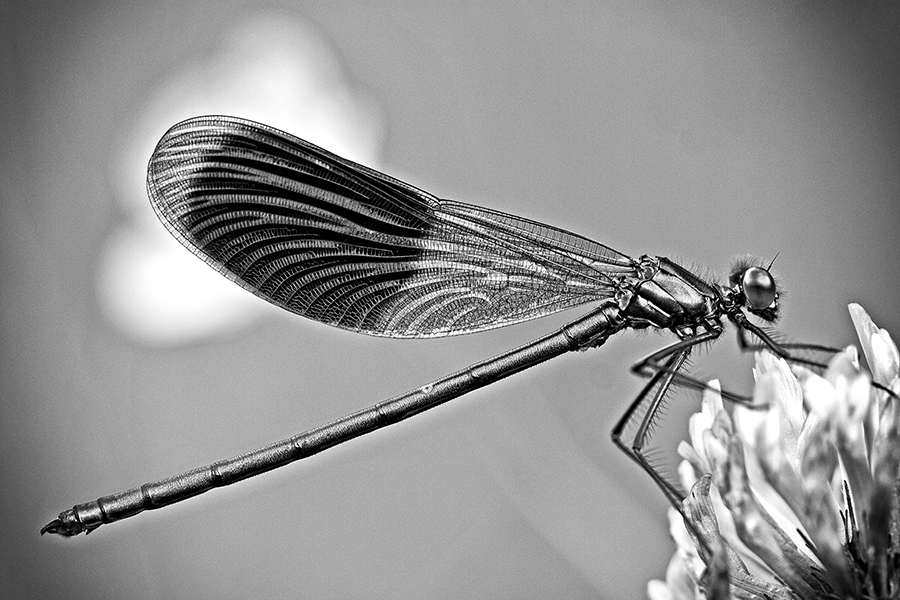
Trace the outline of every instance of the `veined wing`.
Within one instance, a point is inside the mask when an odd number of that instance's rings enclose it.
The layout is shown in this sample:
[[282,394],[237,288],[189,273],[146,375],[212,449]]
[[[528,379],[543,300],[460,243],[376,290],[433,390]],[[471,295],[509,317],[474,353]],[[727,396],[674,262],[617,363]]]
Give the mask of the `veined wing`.
[[317,321],[358,332],[389,337],[432,337],[473,332],[525,321],[589,302],[613,297],[613,277],[634,275],[633,259],[586,238],[519,217],[463,203],[440,200],[420,189],[348,160],[274,128],[233,117],[211,116],[189,119],[172,127],[159,142],[148,166],[148,190],[155,212],[173,235],[216,270],[271,303]]

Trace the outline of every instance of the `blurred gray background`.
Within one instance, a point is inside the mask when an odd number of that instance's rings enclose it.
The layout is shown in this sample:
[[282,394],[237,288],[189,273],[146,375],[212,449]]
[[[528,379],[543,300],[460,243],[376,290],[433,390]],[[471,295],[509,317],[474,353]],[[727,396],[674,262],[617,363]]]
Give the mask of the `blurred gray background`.
[[[599,350],[567,356],[391,428],[286,469],[68,541],[38,536],[39,528],[67,507],[273,442],[422,384],[557,328],[579,311],[477,336],[431,341],[387,341],[339,331],[278,311],[222,280],[167,237],[146,201],[143,169],[157,139],[176,121],[197,114],[226,112],[274,124],[445,197],[477,203],[571,229],[629,254],[662,254],[725,276],[734,257],[750,253],[771,261],[787,292],[781,329],[791,338],[842,346],[855,341],[846,303],[861,302],[879,324],[899,335],[897,266],[900,183],[900,12],[893,3],[794,2],[450,3],[438,8],[418,2],[267,1],[29,2],[0,3],[0,98],[3,119],[0,200],[2,524],[0,595],[5,598],[643,598],[647,579],[663,577],[671,551],[663,499],[642,473],[614,449],[607,432],[642,383],[628,374],[628,365],[670,340],[660,335],[621,335]],[[697,369],[747,388],[751,360],[738,354],[730,331]],[[668,415],[678,437],[693,406],[677,406]]]

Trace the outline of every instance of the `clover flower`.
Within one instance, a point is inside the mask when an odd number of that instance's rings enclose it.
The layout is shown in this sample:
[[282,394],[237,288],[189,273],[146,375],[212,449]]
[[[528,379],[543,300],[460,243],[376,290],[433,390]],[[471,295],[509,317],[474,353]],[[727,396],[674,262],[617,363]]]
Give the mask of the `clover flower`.
[[[869,375],[860,370],[856,350],[852,347],[836,354],[822,375],[788,363],[765,351],[756,355],[754,407],[735,405],[727,412],[714,381],[704,395],[701,411],[692,417],[689,426],[690,444],[681,442],[679,475],[689,494],[682,504],[683,515],[670,508],[670,530],[678,548],[667,569],[666,581],[650,581],[647,591],[651,600],[678,600],[706,598],[773,599],[879,599],[900,597],[900,400],[872,384]],[[862,307],[849,306],[874,382],[900,394],[900,355],[889,334],[875,326]]]

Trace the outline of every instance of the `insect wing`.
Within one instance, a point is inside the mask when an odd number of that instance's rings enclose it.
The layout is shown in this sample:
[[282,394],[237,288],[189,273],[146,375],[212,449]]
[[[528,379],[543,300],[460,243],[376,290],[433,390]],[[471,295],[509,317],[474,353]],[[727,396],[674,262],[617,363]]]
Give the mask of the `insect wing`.
[[327,324],[367,334],[396,337],[430,337],[474,332],[519,322],[613,296],[612,276],[634,274],[632,259],[598,243],[563,230],[504,213],[462,203],[438,200],[431,194],[376,171],[337,156],[303,140],[264,125],[230,117],[213,116],[190,119],[174,126],[162,137],[148,167],[148,190],[153,208],[167,229],[195,254],[230,279],[264,299],[287,310]]

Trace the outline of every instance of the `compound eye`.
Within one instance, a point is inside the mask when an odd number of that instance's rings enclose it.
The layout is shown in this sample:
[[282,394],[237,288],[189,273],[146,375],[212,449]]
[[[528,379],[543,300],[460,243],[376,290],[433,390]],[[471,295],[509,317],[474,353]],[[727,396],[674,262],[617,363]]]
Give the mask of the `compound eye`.
[[744,273],[742,277],[742,288],[747,299],[747,304],[751,309],[762,310],[772,305],[777,296],[775,283],[772,277],[768,271],[759,267],[750,267]]

